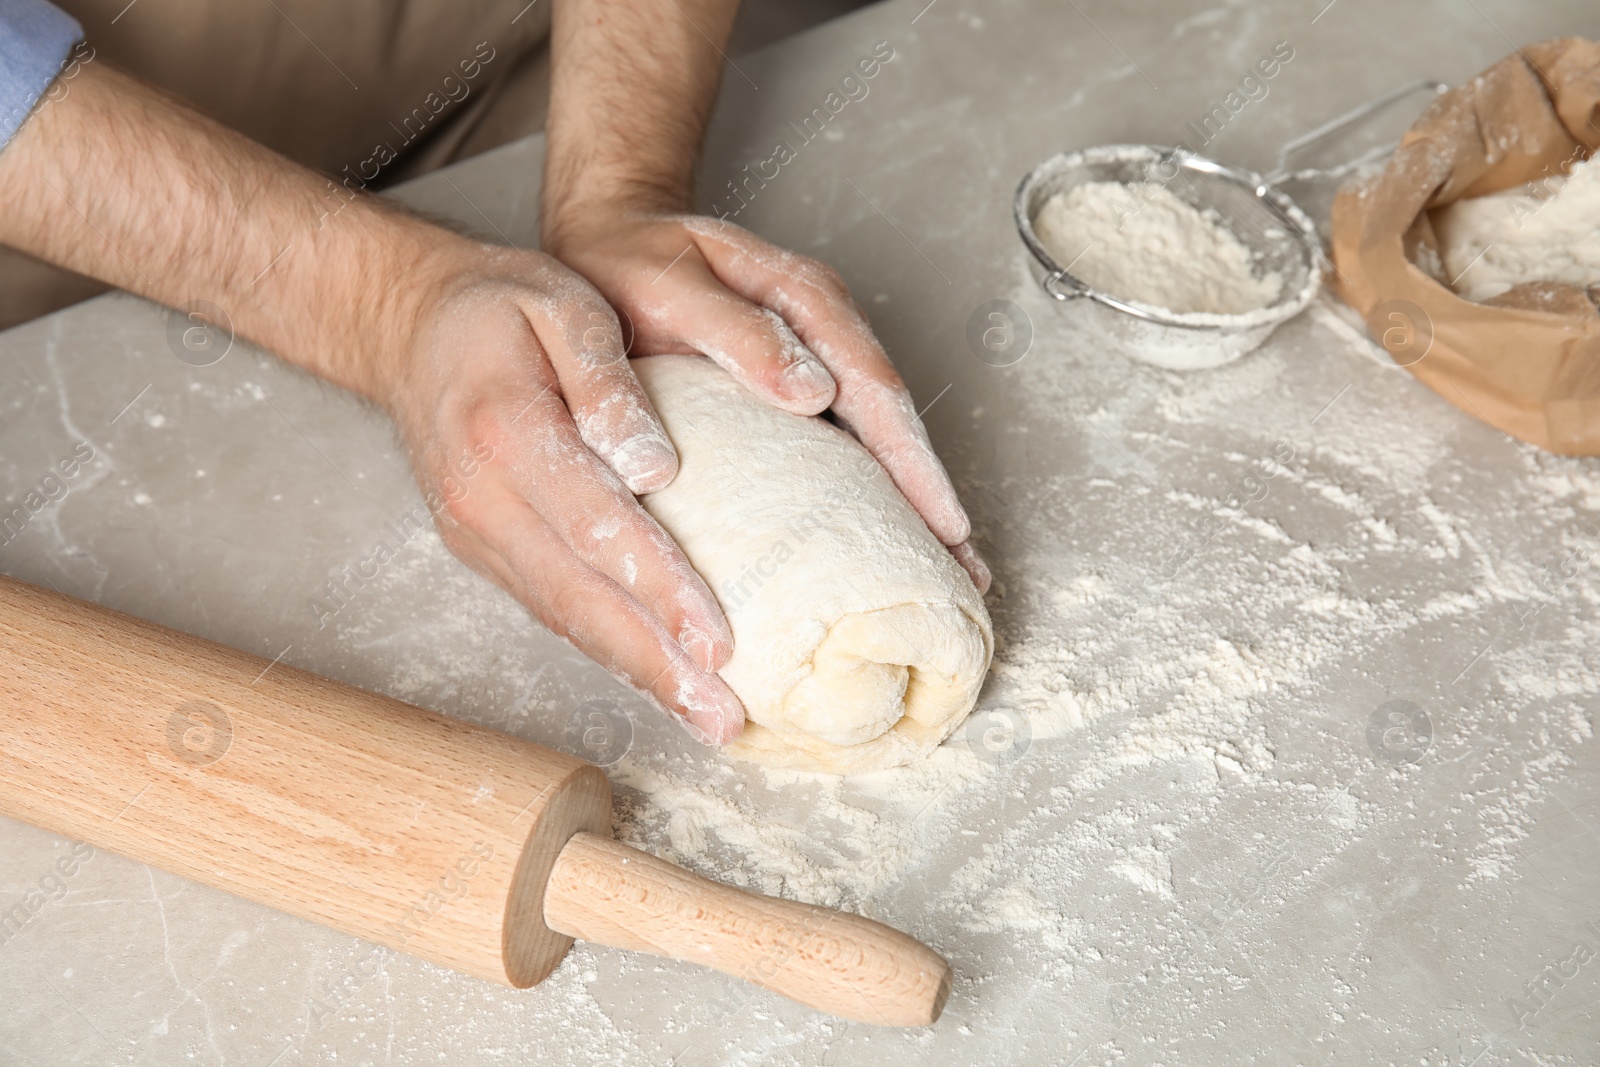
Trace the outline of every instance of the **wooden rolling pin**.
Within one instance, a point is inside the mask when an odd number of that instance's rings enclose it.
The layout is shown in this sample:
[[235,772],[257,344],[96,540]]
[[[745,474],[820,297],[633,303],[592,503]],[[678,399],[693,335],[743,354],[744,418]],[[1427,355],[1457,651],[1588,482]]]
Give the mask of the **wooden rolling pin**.
[[736,891],[610,839],[610,784],[597,768],[570,756],[0,576],[0,812],[307,919],[484,978],[523,989],[546,977],[576,938],[710,966],[834,1015],[879,1025],[920,1026],[938,1018],[949,991],[950,969],[939,955],[905,934],[857,915]]

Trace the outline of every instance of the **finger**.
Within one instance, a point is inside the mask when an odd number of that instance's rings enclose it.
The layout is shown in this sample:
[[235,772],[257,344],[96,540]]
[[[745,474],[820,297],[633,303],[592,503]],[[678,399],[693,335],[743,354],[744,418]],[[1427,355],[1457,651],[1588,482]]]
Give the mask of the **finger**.
[[655,282],[663,301],[657,326],[716,361],[760,397],[783,410],[802,415],[814,415],[828,408],[835,400],[836,383],[822,361],[799,338],[777,313],[728,290],[698,256],[687,257]]
[[964,541],[956,545],[949,546],[949,550],[958,563],[967,571],[981,596],[989,591],[992,581],[992,574],[986,563],[976,552],[969,541]]
[[970,536],[971,524],[945,469],[934,450],[910,394],[903,384],[888,384],[871,373],[848,371],[839,374],[842,388],[833,408],[840,423],[850,431],[888,472],[892,480],[927,523],[931,531],[946,545],[960,544]]
[[732,653],[732,631],[719,603],[673,539],[643,509],[619,479],[586,447],[560,398],[548,390],[520,408],[520,423],[503,469],[512,489],[536,510],[578,558],[616,583],[645,606],[703,670],[718,670]]
[[635,495],[654,492],[670,484],[679,467],[676,451],[628,363],[616,314],[595,289],[579,279],[563,279],[554,293],[541,299],[525,298],[520,302],[536,337],[555,370],[566,405],[584,443],[611,468]]
[[839,386],[833,409],[889,474],[941,542],[952,546],[968,539],[971,524],[943,467],[932,448],[908,391],[836,272],[815,261],[771,245],[733,225],[712,220],[692,219],[687,223],[717,278],[748,298],[780,314],[827,367]]
[[696,667],[637,599],[575,556],[556,531],[523,502],[506,492],[484,507],[482,533],[458,524],[453,539],[463,542],[462,556],[511,592],[551,630],[574,644],[580,651],[650,697],[701,742],[726,745],[743,730],[744,707],[722,679]]

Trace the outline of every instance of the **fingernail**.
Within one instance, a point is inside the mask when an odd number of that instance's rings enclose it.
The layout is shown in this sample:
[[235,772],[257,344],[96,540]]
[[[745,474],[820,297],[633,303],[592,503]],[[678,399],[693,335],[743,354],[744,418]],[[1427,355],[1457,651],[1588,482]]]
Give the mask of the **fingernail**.
[[687,718],[678,718],[679,725],[696,741],[704,745],[711,745],[715,743],[711,735]]
[[968,552],[968,569],[980,594],[986,593],[990,588],[992,581],[992,573],[986,562],[969,545]]
[[629,439],[612,451],[610,459],[612,468],[635,495],[658,491],[669,483],[678,459],[669,442],[659,434],[643,433]]
[[696,713],[686,724],[692,728],[691,733],[705,744],[720,746],[731,742],[742,732],[744,723],[743,708],[735,706],[732,710]]
[[691,626],[685,626],[680,637],[680,645],[701,670],[712,673],[716,668],[714,642],[710,636]]
[[950,536],[964,542],[971,536],[971,521],[964,508],[956,504],[948,525]]
[[929,526],[942,542],[950,547],[966,542],[971,536],[971,522],[968,514],[960,502],[952,485],[945,479],[942,485],[936,487],[935,498],[928,507]]
[[970,544],[965,541],[949,547],[951,554],[969,575],[980,594],[987,593],[992,581],[992,574],[986,563]]
[[676,695],[678,704],[685,709],[686,717],[678,719],[689,734],[706,745],[726,744],[742,732],[744,721],[744,709],[730,688],[716,675],[704,674],[682,680]]
[[788,399],[798,402],[810,401],[825,396],[831,400],[836,388],[834,380],[824,365],[813,357],[801,359],[793,363],[782,372],[779,379],[779,391]]

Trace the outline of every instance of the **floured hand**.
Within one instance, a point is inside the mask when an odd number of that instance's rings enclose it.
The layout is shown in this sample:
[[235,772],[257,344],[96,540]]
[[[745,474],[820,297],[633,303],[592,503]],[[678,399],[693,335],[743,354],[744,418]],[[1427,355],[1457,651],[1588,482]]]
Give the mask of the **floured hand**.
[[635,334],[631,354],[702,353],[712,358],[758,395],[785,411],[810,415],[831,409],[880,463],[939,540],[946,544],[982,592],[989,586],[989,571],[968,543],[970,523],[918,417],[910,395],[836,271],[822,263],[771,244],[730,223],[706,217],[643,209],[608,210],[565,214],[546,228],[545,247],[588,279],[629,319]]
[[610,670],[650,693],[702,740],[724,744],[743,729],[743,707],[716,672],[731,654],[731,633],[721,608],[676,544],[638,504],[633,494],[661,489],[677,474],[678,458],[625,358],[617,316],[593,288],[546,255],[461,242],[466,247],[445,257],[384,402],[404,431],[422,488],[443,501],[438,525],[452,552],[514,594],[549,627]]

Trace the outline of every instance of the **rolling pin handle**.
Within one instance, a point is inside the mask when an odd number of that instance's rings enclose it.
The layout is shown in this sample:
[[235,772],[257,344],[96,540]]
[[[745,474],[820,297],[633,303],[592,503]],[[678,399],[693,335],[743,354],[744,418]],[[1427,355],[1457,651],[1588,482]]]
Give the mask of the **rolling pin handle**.
[[825,1012],[873,1025],[926,1026],[939,1017],[950,991],[951,971],[945,960],[915,939],[873,920],[829,909],[750,893],[703,878],[673,864],[597,834],[579,832],[567,842],[551,870],[544,897],[544,917],[549,929],[578,939],[705,965]]

